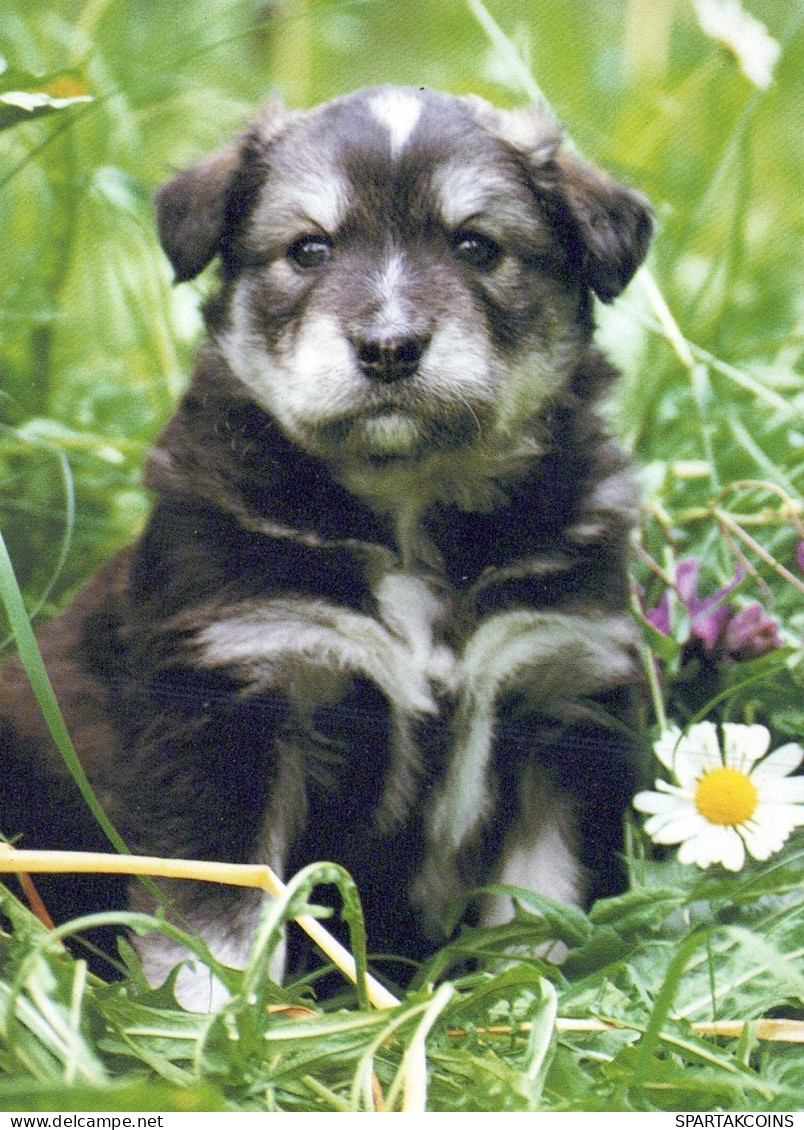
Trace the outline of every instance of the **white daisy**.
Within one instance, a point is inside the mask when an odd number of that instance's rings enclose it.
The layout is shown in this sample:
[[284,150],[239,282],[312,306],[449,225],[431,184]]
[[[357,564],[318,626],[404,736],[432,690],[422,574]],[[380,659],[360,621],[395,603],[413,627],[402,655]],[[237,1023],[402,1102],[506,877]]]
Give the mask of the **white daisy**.
[[686,735],[672,725],[653,746],[657,757],[674,776],[675,784],[656,779],[656,791],[639,792],[632,803],[637,810],[650,814],[644,828],[656,844],[680,844],[678,858],[681,863],[694,863],[703,869],[717,862],[729,871],[737,871],[744,865],[746,848],[751,857],[762,861],[781,848],[794,828],[804,825],[804,776],[790,777],[804,759],[804,750],[796,743],[787,744],[765,757],[771,739],[768,730],[760,725],[724,724],[722,752],[715,724],[706,722],[691,726]]

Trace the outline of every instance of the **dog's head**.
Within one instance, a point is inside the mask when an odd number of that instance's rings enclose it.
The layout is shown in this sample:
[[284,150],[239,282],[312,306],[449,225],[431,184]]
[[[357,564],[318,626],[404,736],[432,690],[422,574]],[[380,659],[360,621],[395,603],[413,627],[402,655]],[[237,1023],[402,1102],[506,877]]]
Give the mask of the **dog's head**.
[[218,254],[224,283],[211,317],[214,340],[240,385],[304,449],[325,459],[341,474],[462,459],[460,454],[515,449],[524,429],[573,371],[591,333],[590,294],[609,302],[627,284],[646,253],[651,231],[650,211],[641,197],[562,149],[555,125],[538,111],[502,112],[478,98],[460,98],[423,89],[383,87],[358,92],[299,115],[273,106],[232,146],[173,179],[157,193],[159,231],[178,281],[193,277]]

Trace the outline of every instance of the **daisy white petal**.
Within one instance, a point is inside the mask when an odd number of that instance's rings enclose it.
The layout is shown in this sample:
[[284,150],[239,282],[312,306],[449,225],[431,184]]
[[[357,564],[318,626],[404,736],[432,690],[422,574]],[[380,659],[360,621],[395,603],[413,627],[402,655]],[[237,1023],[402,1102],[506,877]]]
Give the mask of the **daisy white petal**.
[[785,819],[779,811],[769,810],[762,819],[753,820],[740,828],[740,832],[750,856],[758,860],[766,860],[773,854],[780,850],[794,829],[795,825],[789,818]]
[[[688,801],[679,801],[671,809],[651,814],[645,824],[646,830],[654,840],[667,828],[673,829],[682,821],[692,815],[698,815],[693,804]],[[671,841],[662,838],[662,842],[679,842],[679,840]]]
[[748,834],[744,829],[742,837],[749,856],[758,861],[763,862],[780,849],[788,837],[781,837],[775,840],[760,835]]
[[745,860],[745,847],[743,839],[733,827],[724,825],[718,827],[718,840],[719,860],[726,869],[734,872],[738,871],[743,867]]
[[688,733],[681,738],[676,749],[674,771],[678,781],[684,787],[693,787],[702,770],[711,769],[722,765],[722,758],[716,728],[712,722],[703,722],[690,727]]
[[705,768],[713,768],[724,764],[716,725],[710,722],[703,722],[690,727],[688,734],[690,741],[700,748]]
[[745,851],[743,841],[732,827],[707,824],[706,829],[693,839],[681,845],[679,852],[679,859],[682,863],[693,862],[704,869],[714,863],[721,863],[727,870],[736,871],[742,867],[745,859]]
[[644,791],[635,795],[632,802],[634,808],[641,812],[653,814],[674,811],[679,807],[679,797],[660,792]]
[[755,772],[751,778],[756,787],[759,801],[762,805],[769,804],[784,804],[801,805],[804,801],[804,775],[791,778],[783,777],[773,777],[766,779],[758,779]]
[[702,868],[708,868],[717,858],[716,846],[713,838],[709,833],[711,829],[707,827],[700,834],[681,845],[678,854],[679,861],[685,864],[693,863]]
[[678,785],[674,785],[657,778],[655,782],[656,789],[661,793],[675,797],[690,800],[693,795],[693,789],[689,787],[684,788]]
[[668,770],[673,771],[677,745],[682,735],[680,730],[676,725],[672,725],[663,731],[659,739],[654,743],[653,747],[656,757]]
[[[761,782],[771,777],[785,777],[794,772],[804,759],[804,748],[795,743],[790,743],[779,748],[763,759],[761,763],[754,768],[751,773],[752,780],[756,783]],[[786,782],[787,785],[793,782]]]
[[[665,781],[656,781],[656,792],[638,792],[632,803],[641,812],[653,812],[664,811],[669,807],[676,805],[682,800],[692,801],[692,792],[688,789],[681,789],[678,784],[669,784]],[[649,808],[644,807],[647,805],[654,806]]]
[[751,766],[766,754],[770,742],[770,734],[766,727],[757,724],[748,726],[744,725],[724,723],[722,727],[725,760],[725,764],[746,773],[750,772]]
[[777,829],[787,837],[795,828],[804,826],[804,806],[798,804],[781,802],[760,805],[751,820],[746,822],[746,827],[759,826],[763,828],[769,826]]
[[[683,843],[706,833],[709,826],[707,821],[692,808],[686,812],[677,814],[671,817],[657,816],[650,818],[646,823],[646,830],[655,843],[668,844]],[[651,823],[656,825],[654,829],[648,828]]]
[[712,861],[711,853],[707,846],[709,842],[705,835],[698,835],[682,843],[678,852],[678,861],[685,865],[694,864],[701,868],[708,868]]

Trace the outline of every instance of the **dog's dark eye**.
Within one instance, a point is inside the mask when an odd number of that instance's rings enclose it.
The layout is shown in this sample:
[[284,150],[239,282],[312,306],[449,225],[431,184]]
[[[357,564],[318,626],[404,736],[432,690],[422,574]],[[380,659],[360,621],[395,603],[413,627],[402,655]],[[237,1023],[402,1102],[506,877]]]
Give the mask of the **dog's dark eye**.
[[324,236],[304,236],[294,241],[288,248],[286,253],[288,258],[297,266],[305,270],[315,269],[324,265],[330,258],[332,251],[332,243]]
[[476,269],[482,271],[491,270],[501,259],[503,252],[499,244],[490,238],[479,233],[468,231],[457,231],[453,237],[453,247],[456,257]]

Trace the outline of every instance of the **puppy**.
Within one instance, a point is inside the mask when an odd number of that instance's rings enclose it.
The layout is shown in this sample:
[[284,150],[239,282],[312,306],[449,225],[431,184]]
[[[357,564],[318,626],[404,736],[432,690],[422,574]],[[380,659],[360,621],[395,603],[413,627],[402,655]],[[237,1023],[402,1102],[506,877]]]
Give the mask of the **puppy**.
[[[596,410],[615,373],[593,346],[592,295],[609,302],[624,288],[647,252],[652,218],[644,200],[564,149],[554,123],[539,111],[501,112],[478,98],[382,86],[352,94],[302,114],[273,106],[231,146],[171,180],[156,196],[159,235],[179,283],[219,259],[220,288],[205,310],[209,333],[187,392],[154,448],[145,477],[156,503],[143,537],[96,576],[66,613],[42,633],[41,644],[75,746],[108,814],[134,851],[157,855],[268,863],[284,876],[319,858],[338,861],[352,873],[362,894],[370,949],[421,960],[444,940],[453,902],[469,896],[468,921],[502,921],[512,908],[500,897],[478,902],[471,892],[488,882],[513,883],[575,905],[618,889],[621,817],[631,794],[633,750],[626,727],[637,671],[625,565],[637,501],[627,460],[607,435]],[[52,746],[19,665],[4,668],[1,829],[31,847],[103,847]],[[242,966],[261,904],[257,894],[203,884],[164,884],[172,902],[224,962]],[[115,903],[124,893],[77,879],[48,893],[61,916]],[[186,952],[157,933],[136,941],[149,979],[158,984]],[[188,1007],[205,1008],[219,998],[189,966],[179,975],[178,996]],[[131,885],[128,905],[150,908],[140,884]]]

